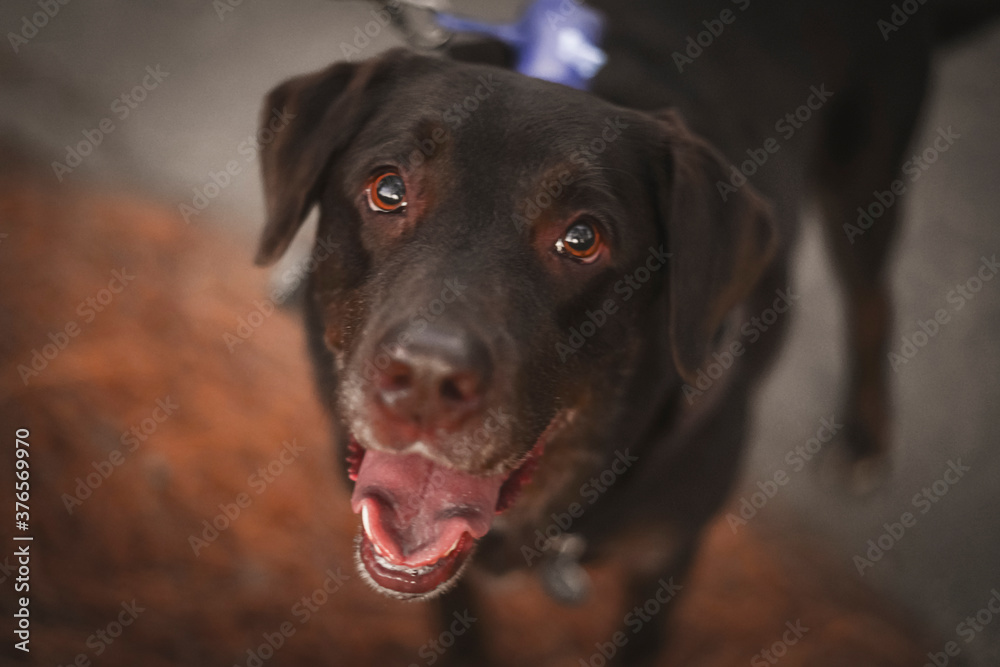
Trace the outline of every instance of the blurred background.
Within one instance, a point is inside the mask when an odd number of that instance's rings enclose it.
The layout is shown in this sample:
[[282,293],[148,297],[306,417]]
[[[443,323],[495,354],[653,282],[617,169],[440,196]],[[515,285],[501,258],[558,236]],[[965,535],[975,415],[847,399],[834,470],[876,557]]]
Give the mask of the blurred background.
[[[1000,584],[1000,280],[987,282],[961,310],[953,311],[946,295],[976,275],[983,259],[1000,254],[1000,126],[1000,27],[995,27],[938,56],[922,128],[914,142],[914,152],[931,144],[939,127],[952,127],[961,137],[906,194],[904,223],[891,268],[896,302],[894,351],[941,307],[952,313],[951,321],[892,376],[896,423],[891,475],[874,494],[856,498],[832,480],[820,455],[797,471],[785,457],[817,434],[822,419],[836,418],[845,377],[840,296],[811,213],[797,253],[795,284],[802,296],[788,344],[759,396],[751,447],[741,489],[734,494],[734,507],[782,468],[791,480],[752,520],[775,534],[806,536],[821,545],[826,557],[930,628],[941,641],[959,640],[964,655],[980,665],[1000,665],[1000,617],[966,644],[956,633],[957,625],[983,608]],[[6,41],[0,51],[0,137],[9,167],[15,153],[36,165],[39,198],[57,200],[83,190],[138,198],[155,203],[163,215],[187,220],[186,234],[221,236],[235,260],[249,264],[264,211],[253,140],[261,98],[277,82],[343,58],[343,47],[370,18],[371,5],[364,2],[232,0],[117,1],[68,2],[31,39]],[[883,557],[858,575],[855,561],[907,510],[918,520]],[[455,11],[495,21],[516,15],[516,1],[453,0]],[[921,515],[913,499],[958,461],[969,470]],[[39,11],[35,1],[5,0],[0,7],[2,33],[20,32],[24,18]],[[404,43],[396,31],[386,28],[361,49],[361,58]],[[69,149],[90,137],[95,146],[76,166]],[[246,269],[254,281],[241,295],[265,294],[264,276]],[[237,165],[221,188],[207,186],[233,162]],[[7,240],[0,247],[0,266],[18,249]],[[368,602],[372,614],[390,613],[382,602]],[[91,628],[77,628],[80,651]],[[326,435],[320,429],[309,437],[320,447]],[[0,223],[5,233],[11,217],[9,209]],[[349,573],[353,565],[343,557],[337,562]]]

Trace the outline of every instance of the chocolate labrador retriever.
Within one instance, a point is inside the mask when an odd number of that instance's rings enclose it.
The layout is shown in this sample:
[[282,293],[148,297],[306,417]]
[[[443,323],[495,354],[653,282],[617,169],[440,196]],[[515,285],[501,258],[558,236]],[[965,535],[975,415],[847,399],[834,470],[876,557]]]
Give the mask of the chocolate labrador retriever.
[[[268,94],[264,123],[277,111],[291,120],[262,151],[268,217],[256,261],[265,266],[281,256],[312,207],[319,206],[317,241],[325,252],[308,281],[306,319],[318,382],[353,489],[351,506],[361,519],[356,555],[362,576],[379,592],[407,601],[445,595],[453,606],[468,602],[458,582],[469,563],[494,572],[527,566],[539,568],[554,596],[578,602],[587,586],[580,563],[620,556],[630,569],[629,595],[640,603],[680,582],[703,527],[724,501],[739,467],[751,389],[777,348],[795,294],[786,277],[800,208],[810,190],[816,196],[847,297],[851,362],[844,441],[857,462],[883,453],[889,435],[883,358],[890,321],[883,262],[900,208],[888,207],[875,223],[859,227],[859,212],[898,178],[924,95],[932,46],[979,16],[945,16],[929,5],[895,20],[890,2],[771,4],[732,0],[721,15],[696,2],[632,3],[627,12],[607,1],[606,64],[589,94],[508,71],[509,54],[497,43],[457,44],[444,59],[400,50],[289,80]],[[647,628],[618,655],[623,664],[643,664],[656,653],[661,633]]]

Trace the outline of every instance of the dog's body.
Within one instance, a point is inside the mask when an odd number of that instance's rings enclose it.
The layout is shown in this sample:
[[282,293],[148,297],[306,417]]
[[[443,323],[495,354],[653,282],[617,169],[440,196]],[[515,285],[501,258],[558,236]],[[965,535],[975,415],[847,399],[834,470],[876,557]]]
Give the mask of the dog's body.
[[[35,165],[1,150],[0,208],[5,214],[4,271],[0,271],[1,353],[10,371],[0,384],[0,430],[30,430],[32,514],[43,519],[32,525],[31,654],[40,665],[73,664],[98,649],[103,667],[245,665],[392,666],[435,663],[443,641],[426,605],[401,604],[375,596],[351,569],[351,540],[358,527],[345,502],[321,411],[313,402],[301,326],[294,314],[278,307],[247,339],[237,336],[239,323],[265,303],[264,286],[230,236],[191,227],[172,208],[137,197],[66,189],[53,197],[47,160]],[[810,665],[834,655],[844,664],[911,666],[943,642],[910,624],[838,562],[809,548],[799,536],[776,534],[759,521],[734,534],[724,519],[716,519],[701,543],[698,562],[680,597],[667,605],[684,634],[671,642],[668,664],[731,667],[772,644],[788,620],[801,617],[811,631],[783,660],[782,665]],[[612,566],[595,572],[590,605],[554,618],[560,608],[526,577],[501,580],[472,628],[489,628],[492,648],[514,664],[552,664],[551,656],[588,656],[619,629],[622,616],[606,602],[618,598],[620,577]],[[88,323],[77,310],[83,299],[105,288],[113,270],[136,278]],[[80,333],[26,385],[21,374],[71,319],[81,325]],[[109,647],[95,636],[123,613],[123,603],[144,609]],[[137,446],[132,431],[159,411],[159,401],[179,406]],[[262,470],[287,460],[283,443],[295,441],[304,450],[261,490]],[[0,557],[0,576],[12,583],[18,563],[12,551]],[[0,607],[12,634],[18,599],[4,595]],[[0,663],[18,665],[23,653],[10,642],[0,651]],[[13,480],[15,458],[0,461],[0,474]],[[243,493],[253,499],[233,521],[234,504]],[[119,453],[125,460],[96,484]],[[295,633],[281,642],[278,629]],[[0,533],[9,542],[15,526]]]
[[[336,246],[310,279],[306,315],[321,395],[335,420],[336,437],[356,486],[351,504],[365,519],[357,550],[362,573],[381,591],[402,598],[428,598],[455,586],[478,538],[477,566],[497,572],[528,565],[543,568],[550,590],[570,600],[582,593],[577,563],[619,555],[632,571],[629,595],[641,603],[666,579],[683,576],[703,526],[723,502],[739,467],[750,391],[776,350],[789,317],[780,317],[749,345],[735,332],[788,297],[788,263],[802,206],[814,192],[847,297],[851,360],[845,440],[855,462],[883,454],[887,440],[887,397],[882,365],[890,318],[883,268],[900,207],[891,208],[858,238],[850,229],[861,208],[898,178],[925,92],[931,51],[942,34],[959,30],[929,6],[887,35],[880,23],[892,8],[862,2],[777,9],[734,0],[713,43],[685,54],[686,42],[718,17],[691,3],[646,3],[625,13],[606,3],[608,64],[594,80],[594,96],[468,61],[502,62],[507,56],[495,45],[456,45],[447,60],[398,51],[290,81],[270,93],[264,114],[283,108],[295,119],[263,153],[269,215],[258,260],[267,264],[284,250],[313,204],[321,206],[318,239]],[[659,633],[646,631],[618,654],[626,665],[654,656]],[[469,602],[461,588],[448,597],[461,607]]]

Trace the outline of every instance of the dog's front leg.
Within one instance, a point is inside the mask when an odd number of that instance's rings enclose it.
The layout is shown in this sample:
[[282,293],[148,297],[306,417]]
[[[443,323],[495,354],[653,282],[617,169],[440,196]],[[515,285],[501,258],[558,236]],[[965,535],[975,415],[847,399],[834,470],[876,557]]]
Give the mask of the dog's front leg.
[[448,592],[438,599],[439,635],[435,638],[443,653],[438,664],[444,667],[492,667],[495,663],[491,658],[485,640],[485,625],[478,609],[472,587],[467,578],[463,578]]
[[678,599],[682,591],[696,551],[696,542],[693,538],[687,541],[665,567],[654,573],[647,572],[635,573],[627,583],[627,606],[624,615],[624,629],[620,631],[623,638],[619,637],[620,648],[609,662],[616,667],[651,667],[656,664],[668,642],[669,632],[669,620],[678,605]]

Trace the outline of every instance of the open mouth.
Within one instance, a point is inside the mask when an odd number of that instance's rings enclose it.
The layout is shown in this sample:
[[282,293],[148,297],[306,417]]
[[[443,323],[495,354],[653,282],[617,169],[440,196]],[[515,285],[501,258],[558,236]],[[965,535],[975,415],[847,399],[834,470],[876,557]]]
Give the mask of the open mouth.
[[479,476],[449,468],[417,453],[399,454],[363,448],[352,435],[347,456],[348,472],[355,485],[351,501],[353,511],[361,515],[362,527],[356,542],[356,557],[363,575],[377,591],[401,599],[428,598],[443,592],[460,576],[475,549],[476,540],[488,533],[494,517],[512,506],[534,473],[546,444],[566,421],[564,413],[559,413],[513,471],[489,476]]

